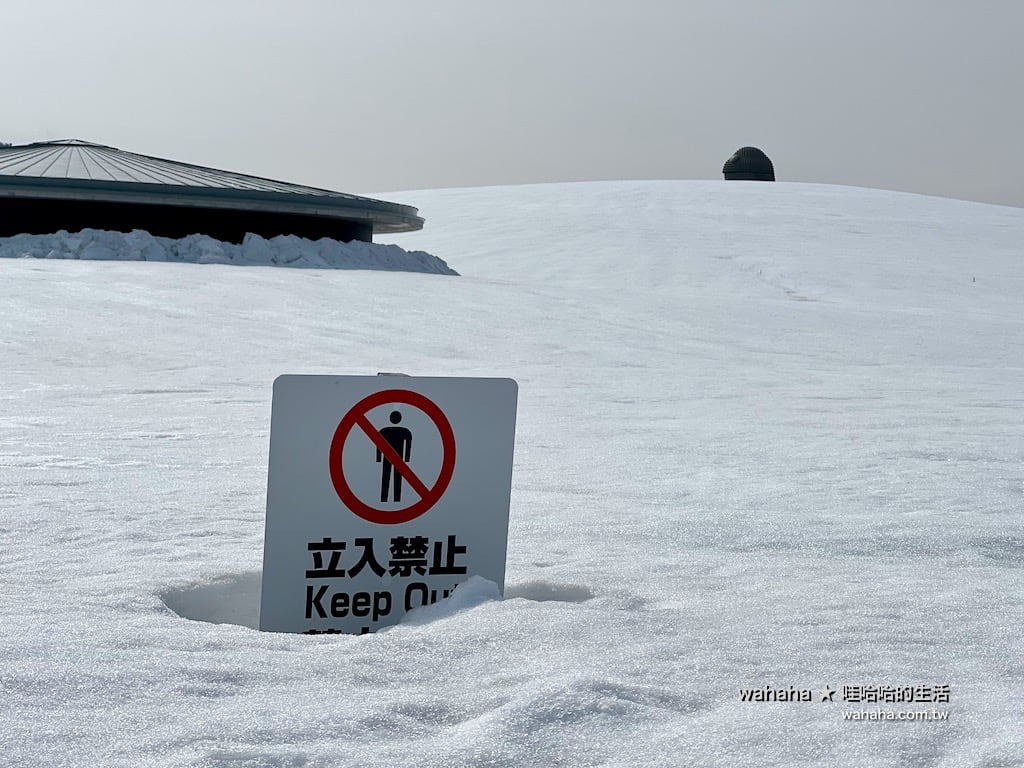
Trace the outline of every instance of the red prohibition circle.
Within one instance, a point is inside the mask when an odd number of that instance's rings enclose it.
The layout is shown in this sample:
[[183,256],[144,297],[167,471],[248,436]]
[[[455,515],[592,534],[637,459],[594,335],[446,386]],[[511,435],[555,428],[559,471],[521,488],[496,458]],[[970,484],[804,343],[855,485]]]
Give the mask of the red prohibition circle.
[[[338,496],[349,510],[359,517],[373,523],[388,525],[405,523],[422,515],[437,503],[450,483],[454,472],[456,449],[454,432],[448,420],[440,408],[426,396],[409,390],[393,389],[375,393],[364,398],[354,405],[341,420],[333,436],[329,454],[330,477]],[[415,477],[403,476],[420,496],[419,500],[408,507],[395,510],[378,509],[360,500],[352,490],[345,476],[342,462],[344,446],[349,434],[358,426],[376,444],[372,433],[377,433],[367,418],[367,413],[374,408],[391,403],[405,403],[423,411],[438,428],[442,445],[442,467],[433,487],[428,487]]]

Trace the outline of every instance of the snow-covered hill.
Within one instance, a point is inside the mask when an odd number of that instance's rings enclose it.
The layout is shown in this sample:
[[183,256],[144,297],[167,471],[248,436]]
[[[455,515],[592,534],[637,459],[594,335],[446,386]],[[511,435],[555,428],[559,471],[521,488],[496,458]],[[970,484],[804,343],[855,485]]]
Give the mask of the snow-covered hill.
[[[0,755],[12,766],[719,766],[723,765],[1024,766],[1024,362],[1024,210],[877,191],[812,185],[709,182],[618,182],[403,193],[428,221],[427,229],[394,242],[437,255],[462,277],[400,272],[251,269],[205,264],[0,259]],[[482,585],[415,621],[364,637],[278,635],[255,632],[262,547],[271,382],[280,373],[377,373],[514,377],[521,385],[506,591],[499,601]],[[844,712],[947,712],[943,720],[851,722]],[[812,692],[811,702],[741,700],[791,687]],[[850,702],[908,687],[931,702]]]

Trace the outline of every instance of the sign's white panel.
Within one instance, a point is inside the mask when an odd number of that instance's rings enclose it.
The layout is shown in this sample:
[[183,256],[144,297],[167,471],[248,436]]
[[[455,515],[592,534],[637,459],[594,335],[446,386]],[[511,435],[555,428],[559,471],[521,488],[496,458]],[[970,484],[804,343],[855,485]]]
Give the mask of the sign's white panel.
[[505,563],[518,384],[509,379],[283,375],[274,382],[260,628],[269,631],[318,633],[329,632],[361,633],[396,623],[407,610],[439,600],[470,576],[479,575],[503,587]]

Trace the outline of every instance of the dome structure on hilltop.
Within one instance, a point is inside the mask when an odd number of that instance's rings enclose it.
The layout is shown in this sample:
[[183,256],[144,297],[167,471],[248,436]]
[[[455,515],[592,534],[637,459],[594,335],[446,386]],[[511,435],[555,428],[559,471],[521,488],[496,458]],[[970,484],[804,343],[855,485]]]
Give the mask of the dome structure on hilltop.
[[140,228],[156,235],[177,238],[199,233],[230,242],[241,242],[247,232],[269,237],[288,233],[311,239],[326,237],[343,241],[372,241],[373,234],[417,231],[425,223],[415,207],[152,157],[80,140],[63,140],[12,146],[0,146],[0,237],[18,234],[50,234],[61,230],[78,231],[87,228],[125,232]]
[[747,146],[739,149],[727,160],[723,167],[723,173],[726,180],[746,180],[775,181],[774,168],[772,162],[764,152],[758,148]]

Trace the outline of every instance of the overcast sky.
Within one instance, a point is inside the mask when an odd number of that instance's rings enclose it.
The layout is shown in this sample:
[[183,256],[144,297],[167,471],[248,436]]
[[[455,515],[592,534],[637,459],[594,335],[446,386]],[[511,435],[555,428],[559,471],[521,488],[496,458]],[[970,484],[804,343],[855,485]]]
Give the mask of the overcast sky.
[[1024,206],[1021,142],[1024,135],[1024,3],[1019,0],[790,0],[701,0],[518,0],[499,4],[482,0],[316,0],[177,0],[171,3],[58,0],[6,1],[3,10],[0,140],[17,143],[56,138],[82,138],[137,152],[352,192],[596,179],[721,178],[721,165],[738,146],[757,145],[772,157],[779,180],[823,182],[903,190]]

